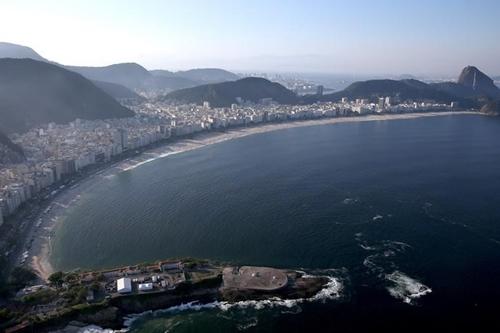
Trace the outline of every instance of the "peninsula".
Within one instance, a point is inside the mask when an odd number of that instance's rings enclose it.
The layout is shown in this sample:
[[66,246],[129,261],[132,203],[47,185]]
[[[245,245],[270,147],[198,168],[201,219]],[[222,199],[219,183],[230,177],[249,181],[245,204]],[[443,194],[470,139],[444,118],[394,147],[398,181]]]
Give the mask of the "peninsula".
[[340,282],[329,276],[312,276],[300,271],[263,267],[225,265],[205,260],[191,259],[169,260],[123,267],[108,270],[94,271],[57,272],[52,274],[46,283],[28,286],[18,291],[16,295],[9,299],[3,314],[6,332],[43,332],[63,327],[70,323],[92,324],[116,329],[124,327],[123,316],[151,310],[163,309],[191,302],[209,303],[216,302],[230,306],[234,303],[251,300],[269,300],[280,301],[287,300],[302,301],[329,298],[338,295],[341,287]]

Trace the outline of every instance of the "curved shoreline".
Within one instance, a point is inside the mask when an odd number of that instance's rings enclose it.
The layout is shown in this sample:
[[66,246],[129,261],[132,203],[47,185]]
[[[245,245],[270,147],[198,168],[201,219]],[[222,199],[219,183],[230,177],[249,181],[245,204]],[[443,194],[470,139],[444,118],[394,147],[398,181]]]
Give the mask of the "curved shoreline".
[[135,169],[140,166],[171,155],[185,152],[226,141],[257,134],[300,127],[327,125],[339,123],[413,119],[427,117],[454,115],[483,115],[474,111],[453,111],[451,112],[435,112],[400,114],[367,115],[367,116],[318,119],[313,120],[293,121],[278,123],[271,123],[250,127],[240,127],[221,132],[214,131],[198,133],[194,137],[182,139],[159,146],[146,151],[137,156],[115,163],[84,178],[69,188],[64,189],[58,196],[48,203],[48,208],[36,217],[42,221],[38,227],[32,226],[31,237],[34,241],[29,252],[29,262],[31,267],[44,281],[55,271],[50,262],[52,239],[56,228],[60,222],[60,218],[64,215],[64,211],[79,200],[80,194],[117,174]]

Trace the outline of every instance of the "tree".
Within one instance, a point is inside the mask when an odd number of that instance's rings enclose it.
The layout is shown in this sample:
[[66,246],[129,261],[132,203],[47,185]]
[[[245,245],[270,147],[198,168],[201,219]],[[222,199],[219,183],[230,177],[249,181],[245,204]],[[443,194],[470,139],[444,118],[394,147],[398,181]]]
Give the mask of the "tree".
[[59,271],[50,275],[48,279],[51,284],[57,286],[58,286],[62,285],[64,277],[64,273],[60,271]]

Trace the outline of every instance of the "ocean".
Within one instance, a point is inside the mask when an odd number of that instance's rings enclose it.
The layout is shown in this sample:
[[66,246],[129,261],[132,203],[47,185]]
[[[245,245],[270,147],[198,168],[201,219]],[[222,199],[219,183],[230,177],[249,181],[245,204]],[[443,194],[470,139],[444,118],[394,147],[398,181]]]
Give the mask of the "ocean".
[[107,176],[87,190],[62,216],[52,243],[51,263],[57,269],[102,268],[175,257],[198,257],[242,264],[293,268],[331,276],[338,284],[338,289],[328,297],[300,302],[247,302],[236,304],[191,304],[134,317],[130,330],[136,332],[294,332],[327,331],[354,332],[365,330],[411,331],[425,328],[458,329],[477,329],[488,324],[500,328],[495,316],[500,309],[500,157],[500,119],[478,115],[450,115],[417,119],[343,123],[286,129],[243,137],[155,160],[136,168]]

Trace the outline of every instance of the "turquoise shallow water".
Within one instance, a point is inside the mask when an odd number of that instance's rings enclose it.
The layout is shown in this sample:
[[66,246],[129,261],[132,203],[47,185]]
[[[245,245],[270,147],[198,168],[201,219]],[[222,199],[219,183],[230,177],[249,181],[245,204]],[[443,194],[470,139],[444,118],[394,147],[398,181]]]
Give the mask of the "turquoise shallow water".
[[164,313],[145,317],[135,323],[137,330],[165,332],[168,328],[175,332],[212,331],[301,331],[313,327],[345,329],[360,324],[359,328],[385,326],[390,318],[395,328],[414,318],[416,322],[445,324],[447,318],[469,318],[465,324],[475,325],[477,319],[487,320],[489,313],[497,310],[496,300],[500,292],[497,282],[500,273],[500,119],[473,115],[461,115],[419,119],[349,123],[288,129],[245,137],[157,160],[132,170],[107,177],[83,194],[78,203],[68,209],[57,231],[51,260],[57,269],[107,267],[171,257],[193,256],[248,264],[311,269],[331,269],[343,286],[343,296],[335,300],[284,307],[236,307],[226,311],[217,307]]

